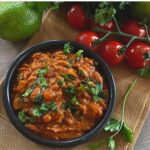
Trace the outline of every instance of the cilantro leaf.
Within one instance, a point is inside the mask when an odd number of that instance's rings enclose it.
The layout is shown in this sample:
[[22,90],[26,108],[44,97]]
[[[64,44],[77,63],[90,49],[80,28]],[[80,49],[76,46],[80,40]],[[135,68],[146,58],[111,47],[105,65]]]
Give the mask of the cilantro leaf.
[[47,88],[48,86],[47,82],[44,76],[48,73],[48,67],[40,69],[37,71],[37,73],[38,77],[37,82],[41,87],[43,89]]
[[37,79],[37,83],[39,84],[42,89],[44,89],[48,87],[47,80],[43,77],[45,76],[42,76]]
[[70,80],[74,80],[76,77],[74,75],[70,74],[66,74],[62,77],[64,77],[64,80],[69,81]]
[[110,119],[109,121],[104,128],[105,131],[115,132],[119,130],[121,124],[119,123],[121,122],[115,119]]
[[63,87],[65,83],[64,80],[65,79],[61,79],[57,81],[58,85],[61,87]]
[[58,108],[57,107],[56,103],[53,101],[49,102],[51,103],[41,103],[43,104],[39,107],[33,108],[32,111],[33,116],[38,117],[40,117],[46,113],[50,110],[51,111],[57,111]]
[[20,111],[18,114],[18,119],[23,123],[30,122],[34,121],[33,120],[31,117],[27,116],[25,112],[24,111]]
[[80,69],[79,69],[77,73],[79,74],[77,75],[83,76],[84,75],[84,71]]
[[35,108],[33,109],[32,110],[32,115],[35,117],[41,117],[43,115],[39,108]]
[[73,47],[72,47],[70,42],[68,42],[64,44],[63,53],[66,55],[71,53],[73,49]]
[[76,87],[74,86],[69,86],[65,89],[65,93],[68,94],[75,94],[76,92]]
[[145,78],[149,78],[150,74],[150,66],[146,67],[142,69],[137,70],[138,75],[141,77]]
[[77,60],[78,60],[83,56],[83,52],[85,51],[82,50],[80,50],[77,52],[76,53]]
[[59,9],[62,4],[62,2],[50,2],[50,8],[54,11],[59,10]]
[[29,88],[25,91],[26,92],[21,95],[24,97],[28,97],[30,94],[31,96],[31,94],[33,91],[33,89]]
[[48,67],[47,67],[45,68],[44,68],[37,70],[37,75],[39,76],[43,76],[47,74],[48,72]]
[[113,19],[116,13],[116,11],[113,5],[109,2],[100,2],[97,9],[96,9],[94,18],[95,22],[100,23],[98,24],[104,25]]
[[111,150],[115,150],[115,142],[113,138],[111,136],[108,141],[108,146],[110,149]]
[[65,109],[73,109],[74,107],[75,106],[76,106],[80,104],[75,95],[71,100],[66,101],[63,106]]
[[133,133],[131,129],[124,123],[122,129],[121,130],[121,134],[124,138],[126,141],[131,143],[133,139]]
[[34,98],[34,103],[39,104],[41,104],[43,100],[44,97],[42,97],[44,96],[40,94]]

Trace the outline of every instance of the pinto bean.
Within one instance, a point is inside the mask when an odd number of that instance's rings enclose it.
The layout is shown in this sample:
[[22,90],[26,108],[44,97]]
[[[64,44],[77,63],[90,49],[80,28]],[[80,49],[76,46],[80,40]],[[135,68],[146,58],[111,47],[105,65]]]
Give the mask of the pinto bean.
[[47,114],[44,115],[43,118],[42,118],[45,123],[47,123],[51,121],[51,115],[47,113]]
[[35,132],[39,132],[39,130],[37,126],[30,123],[28,124],[26,124],[25,127]]

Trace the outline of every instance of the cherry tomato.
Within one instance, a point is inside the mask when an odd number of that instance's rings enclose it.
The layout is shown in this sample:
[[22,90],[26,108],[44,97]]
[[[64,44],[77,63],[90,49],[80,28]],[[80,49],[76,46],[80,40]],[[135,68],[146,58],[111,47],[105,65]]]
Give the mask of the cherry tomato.
[[[99,27],[105,30],[112,31],[114,31],[116,27],[115,22],[113,21],[108,22],[106,25],[101,25],[97,23],[96,23],[92,20],[90,20],[89,28],[92,30],[97,27]],[[104,33],[100,32],[98,32],[98,33],[100,37],[104,36]]]
[[97,53],[99,53],[106,62],[110,65],[116,65],[121,63],[124,59],[124,54],[121,54],[121,48],[123,48],[123,44],[118,41],[114,41],[108,40],[103,42],[102,42],[97,49]]
[[[141,25],[140,25],[138,21],[128,21],[124,23],[121,30],[123,30],[121,31],[129,34],[134,35],[141,37],[146,37],[146,33],[145,28]],[[126,43],[130,40],[127,38],[122,38],[122,40]]]
[[93,42],[99,38],[99,37],[96,33],[89,31],[83,31],[85,32],[81,32],[77,35],[76,40],[78,43],[83,44],[90,48],[93,48]]
[[76,4],[72,5],[72,7],[68,10],[67,15],[67,19],[69,24],[76,29],[83,29],[87,24],[87,20],[88,22],[86,15],[86,13],[82,6],[79,4]]
[[144,66],[150,65],[150,58],[148,57],[150,54],[150,46],[146,43],[140,41],[136,41],[132,43],[127,49],[125,55],[126,53],[127,60],[130,66],[131,66],[136,69],[140,69],[146,67]]

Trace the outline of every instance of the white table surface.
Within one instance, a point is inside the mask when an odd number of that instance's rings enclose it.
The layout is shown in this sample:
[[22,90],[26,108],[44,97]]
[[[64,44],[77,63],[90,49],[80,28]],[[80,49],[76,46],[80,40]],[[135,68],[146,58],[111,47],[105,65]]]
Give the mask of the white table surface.
[[[6,72],[10,65],[12,63],[16,56],[19,52],[25,45],[28,42],[26,41],[18,43],[13,43],[5,41],[0,39],[0,80]],[[150,150],[150,114],[149,114],[147,119],[142,130],[138,139],[134,148],[134,150]]]

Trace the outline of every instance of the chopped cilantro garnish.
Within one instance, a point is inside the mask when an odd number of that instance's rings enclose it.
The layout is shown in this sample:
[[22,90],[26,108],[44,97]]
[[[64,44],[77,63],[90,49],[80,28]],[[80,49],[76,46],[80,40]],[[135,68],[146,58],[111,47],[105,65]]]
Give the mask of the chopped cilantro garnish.
[[38,107],[37,107],[33,109],[32,112],[33,116],[36,117],[41,117],[42,115],[42,113]]
[[61,87],[63,87],[65,83],[64,80],[65,79],[61,79],[57,81],[58,85]]
[[33,89],[29,88],[24,92],[26,93],[22,94],[23,97],[27,97],[28,96],[32,93]]
[[43,100],[43,95],[40,94],[34,98],[34,103],[39,104],[41,104]]
[[76,87],[74,86],[69,86],[65,89],[65,93],[68,94],[75,94],[76,92]]
[[71,53],[73,49],[73,47],[72,47],[70,42],[68,42],[64,44],[63,53],[66,55]]
[[65,109],[74,109],[74,107],[79,105],[80,104],[75,95],[71,100],[66,101],[63,106]]
[[48,73],[48,67],[40,69],[37,71],[37,73],[38,77],[37,82],[41,87],[43,89],[47,88],[48,85],[46,80],[44,76]]
[[45,80],[44,76],[39,77],[37,80],[38,85],[39,84],[42,89],[44,89],[48,87],[48,85],[46,79]]
[[102,87],[103,89],[102,85],[103,84],[97,83],[96,84],[89,80],[85,80],[87,81],[82,81],[81,85],[80,83],[80,87],[82,90],[86,90],[94,97],[92,98],[96,101],[101,99],[101,96],[103,92],[103,91]]
[[48,67],[40,69],[37,71],[37,73],[38,76],[43,76],[47,74],[48,72]]
[[24,111],[20,111],[18,114],[18,119],[23,123],[29,122],[33,122],[33,119],[31,117],[27,116],[25,112]]
[[50,110],[51,111],[57,111],[58,108],[57,107],[56,103],[53,101],[51,101],[51,102],[47,104],[48,103],[41,103],[43,104],[39,107],[34,108],[32,111],[33,116],[38,117],[42,116],[44,114]]
[[70,68],[72,67],[73,61],[72,59],[68,59],[68,63],[67,67]]
[[31,96],[31,94],[36,86],[36,82],[34,82],[31,87],[30,87],[27,89],[26,90],[21,96],[23,100],[23,97],[28,97],[30,94]]
[[79,50],[76,54],[77,60],[79,60],[83,55],[84,50],[83,52],[83,50]]
[[64,80],[68,81],[69,80],[74,80],[76,77],[74,75],[70,74],[66,74],[62,77],[64,77]]
[[78,71],[78,75],[83,76],[84,75],[84,71],[80,69]]

